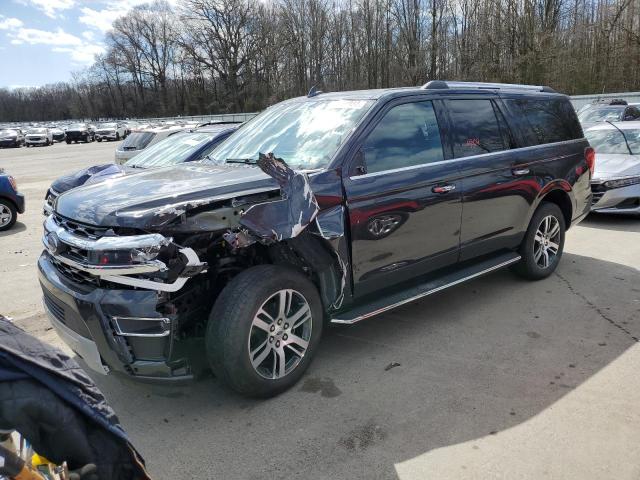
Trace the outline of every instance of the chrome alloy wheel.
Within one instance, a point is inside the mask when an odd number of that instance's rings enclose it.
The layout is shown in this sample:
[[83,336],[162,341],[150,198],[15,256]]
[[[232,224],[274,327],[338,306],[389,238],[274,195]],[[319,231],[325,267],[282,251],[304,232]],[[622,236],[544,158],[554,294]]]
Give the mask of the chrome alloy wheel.
[[3,227],[7,225],[11,222],[13,218],[13,214],[11,210],[6,205],[0,204],[0,227]]
[[558,254],[560,246],[560,224],[557,218],[552,215],[547,215],[542,220],[537,229],[534,239],[534,260],[537,266],[544,269],[549,267],[549,266]]
[[310,305],[302,294],[292,289],[278,291],[266,300],[259,309],[253,319],[249,335],[249,353],[252,366],[261,377],[268,379],[280,379],[292,372],[298,365],[306,353],[311,338],[312,328],[312,317]]

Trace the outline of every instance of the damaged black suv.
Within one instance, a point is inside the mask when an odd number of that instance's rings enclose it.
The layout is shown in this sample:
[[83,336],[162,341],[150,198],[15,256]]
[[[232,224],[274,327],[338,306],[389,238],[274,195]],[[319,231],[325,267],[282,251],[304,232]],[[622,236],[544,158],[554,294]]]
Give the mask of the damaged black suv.
[[191,378],[208,365],[227,385],[248,396],[273,396],[294,384],[309,366],[326,323],[351,324],[507,265],[526,278],[540,279],[552,274],[562,255],[566,229],[588,215],[591,199],[590,180],[594,159],[568,98],[546,87],[431,81],[423,87],[334,93],[311,92],[309,96],[278,103],[246,123],[201,163],[148,171],[69,191],[55,201],[52,214],[45,220],[44,251],[38,263],[46,310],[58,333],[92,368],[100,372],[118,371],[134,378],[174,381]]

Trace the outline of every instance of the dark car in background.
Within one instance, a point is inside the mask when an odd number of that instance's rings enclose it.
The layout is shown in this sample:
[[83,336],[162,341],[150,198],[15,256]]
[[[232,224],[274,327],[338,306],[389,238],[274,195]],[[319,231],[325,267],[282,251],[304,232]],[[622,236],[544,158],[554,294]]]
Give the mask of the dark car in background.
[[95,140],[95,132],[93,128],[88,124],[84,123],[77,123],[75,124],[71,124],[66,130],[66,138],[65,140],[67,144],[81,142],[89,143]]
[[327,93],[312,91],[308,96],[279,103],[260,113],[214,150],[205,161],[151,170],[69,190],[58,198],[44,225],[44,251],[37,264],[49,319],[62,338],[98,373],[116,372],[138,380],[186,380],[196,375],[204,355],[217,378],[242,394],[263,397],[276,395],[298,382],[317,351],[324,323],[352,324],[509,265],[526,279],[539,280],[553,274],[562,256],[566,230],[590,213],[594,153],[583,133],[569,98],[546,87],[433,81],[421,87]]
[[0,129],[0,148],[9,147],[13,147],[15,148],[23,146],[25,143],[25,137],[23,132],[19,129]]
[[53,140],[58,143],[62,142],[66,139],[66,135],[64,130],[58,127],[54,127],[50,129],[52,134]]
[[153,145],[122,165],[114,164],[106,164],[93,166],[59,178],[52,183],[45,196],[44,213],[47,214],[51,213],[53,204],[59,195],[71,189],[83,185],[95,183],[126,174],[137,173],[144,169],[164,167],[177,164],[202,160],[217,146],[238,128],[238,124],[217,124],[203,127],[192,131],[179,132]]
[[0,169],[0,231],[4,231],[10,229],[15,223],[17,219],[17,215],[25,212],[25,198],[23,194],[19,193],[15,179]]

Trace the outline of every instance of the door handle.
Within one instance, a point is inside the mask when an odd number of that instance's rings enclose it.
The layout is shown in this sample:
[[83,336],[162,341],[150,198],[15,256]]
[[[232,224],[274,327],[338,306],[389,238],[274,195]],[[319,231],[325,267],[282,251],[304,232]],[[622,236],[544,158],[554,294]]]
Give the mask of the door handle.
[[439,194],[446,193],[452,191],[456,188],[455,185],[451,184],[446,184],[448,185],[442,185],[433,187],[432,190],[433,193],[441,193]]
[[526,167],[522,167],[520,168],[516,168],[512,169],[512,171],[513,175],[518,176],[522,176],[527,175],[530,173],[530,169]]

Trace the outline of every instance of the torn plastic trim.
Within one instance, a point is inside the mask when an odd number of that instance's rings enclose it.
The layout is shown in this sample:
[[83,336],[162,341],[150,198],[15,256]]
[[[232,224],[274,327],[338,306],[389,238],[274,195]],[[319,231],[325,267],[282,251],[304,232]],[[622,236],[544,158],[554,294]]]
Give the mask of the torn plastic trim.
[[198,255],[190,248],[179,249],[179,253],[183,255],[188,259],[181,274],[173,283],[158,282],[154,280],[125,276],[127,275],[116,275],[106,274],[100,275],[102,279],[112,282],[140,288],[166,292],[175,292],[181,289],[189,279],[196,275],[205,271],[207,266],[205,262],[200,262]]
[[207,264],[201,261],[195,251],[190,248],[182,248],[178,250],[178,254],[182,254],[187,260],[177,279],[171,283],[142,278],[130,277],[136,275],[168,271],[165,263],[159,260],[152,259],[132,264],[119,264],[97,265],[71,258],[64,253],[65,245],[89,251],[132,251],[148,248],[160,248],[172,244],[172,239],[159,234],[148,234],[132,236],[104,237],[94,240],[78,237],[56,224],[53,216],[49,216],[45,222],[45,234],[43,238],[43,243],[47,251],[58,261],[76,269],[115,283],[158,291],[174,292],[182,288],[188,279],[206,270]]
[[312,191],[307,174],[291,169],[283,159],[275,157],[273,153],[264,154],[260,153],[256,164],[262,171],[276,180],[279,184],[282,198],[278,200],[255,204],[248,208],[239,221],[240,227],[235,231],[231,231],[224,235],[224,239],[234,248],[246,248],[257,241],[266,245],[296,237],[301,233],[313,222],[320,210],[318,203]]

